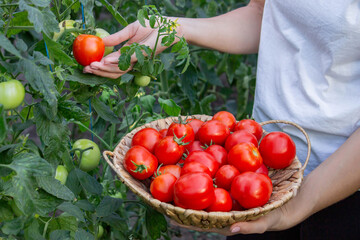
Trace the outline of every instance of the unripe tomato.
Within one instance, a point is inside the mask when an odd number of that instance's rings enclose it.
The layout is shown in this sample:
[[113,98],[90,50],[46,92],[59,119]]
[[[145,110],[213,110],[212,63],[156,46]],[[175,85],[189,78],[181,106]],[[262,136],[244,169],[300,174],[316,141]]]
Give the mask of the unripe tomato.
[[73,54],[75,58],[78,63],[84,66],[91,65],[89,64],[96,61],[100,61],[104,55],[105,49],[104,43],[103,42],[101,38],[97,36],[84,34],[80,34],[82,35],[77,36],[73,44]]
[[[94,142],[88,139],[79,139],[74,143],[73,148],[76,149],[81,149],[83,150],[90,147],[94,147],[84,152],[83,152],[81,161],[79,167],[82,170],[86,172],[90,171],[96,168],[98,165],[100,161],[101,155],[100,150],[97,144]],[[80,158],[80,153],[81,152],[77,151],[75,153],[78,159]]]
[[149,85],[149,84],[151,80],[152,79],[148,76],[143,75],[139,74],[137,75],[135,75],[134,82],[137,85],[141,87],[145,87],[145,86]]
[[56,170],[55,179],[59,180],[61,183],[61,184],[65,185],[68,175],[68,172],[64,165],[58,165]]
[[9,81],[0,83],[0,104],[2,104],[6,110],[11,109],[17,108],[23,101],[25,96],[25,89],[23,85],[22,85],[20,81],[14,79]]
[[99,239],[103,236],[104,230],[103,226],[101,225],[98,226],[98,231],[97,238]]
[[[107,31],[101,28],[97,28],[95,29],[96,35],[97,36],[99,37],[102,38],[106,37],[110,35]],[[114,47],[112,46],[107,46],[109,47],[105,47],[105,49],[104,56],[105,56],[113,52]]]
[[[58,24],[60,29],[60,31],[58,32],[54,32],[53,39],[55,41],[62,35],[66,28],[67,29],[75,29],[74,25],[75,25],[76,22],[73,20],[65,20],[63,21],[62,21]],[[78,36],[78,33],[72,33],[72,35],[77,36]]]

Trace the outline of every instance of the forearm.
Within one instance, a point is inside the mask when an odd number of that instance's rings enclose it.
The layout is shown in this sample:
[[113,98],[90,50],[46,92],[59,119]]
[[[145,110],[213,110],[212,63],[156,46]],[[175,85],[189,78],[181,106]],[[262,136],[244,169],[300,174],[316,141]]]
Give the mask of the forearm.
[[240,54],[257,53],[259,44],[263,6],[263,1],[251,1],[247,6],[237,9],[225,14],[211,18],[201,18],[197,19],[187,18],[181,18],[177,21],[180,25],[179,33],[191,44],[224,52],[236,54]]

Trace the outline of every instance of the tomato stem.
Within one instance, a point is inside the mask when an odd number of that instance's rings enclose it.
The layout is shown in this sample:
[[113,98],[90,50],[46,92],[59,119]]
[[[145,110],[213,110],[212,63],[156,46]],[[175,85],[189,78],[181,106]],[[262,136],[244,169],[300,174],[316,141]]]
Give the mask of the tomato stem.
[[136,172],[142,173],[145,169],[146,172],[148,172],[147,169],[148,167],[146,165],[142,164],[137,164],[133,161],[131,161],[136,167],[136,169],[131,171]]

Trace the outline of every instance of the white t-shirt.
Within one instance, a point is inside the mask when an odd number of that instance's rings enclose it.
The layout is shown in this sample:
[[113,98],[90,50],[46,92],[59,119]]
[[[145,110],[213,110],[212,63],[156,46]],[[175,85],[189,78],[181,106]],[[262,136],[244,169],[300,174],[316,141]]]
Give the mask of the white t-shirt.
[[[271,119],[276,119],[292,121],[303,127],[310,137],[312,148],[310,161],[305,171],[305,175],[315,168],[338,148],[360,125],[360,0],[296,0],[266,0],[263,17],[257,71],[257,81],[253,117],[259,122]],[[295,128],[288,125],[271,126],[263,127],[269,131],[282,130],[290,134],[296,142],[298,159],[303,162],[306,157],[307,145],[302,133]]]

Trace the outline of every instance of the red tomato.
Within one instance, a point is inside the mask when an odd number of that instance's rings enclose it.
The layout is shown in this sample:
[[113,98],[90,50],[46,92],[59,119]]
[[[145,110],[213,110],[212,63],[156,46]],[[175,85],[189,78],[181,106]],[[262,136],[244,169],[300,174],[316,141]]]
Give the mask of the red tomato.
[[229,136],[230,132],[229,128],[223,123],[217,120],[210,120],[206,122],[200,127],[200,128],[198,132],[198,136],[201,143],[203,144],[210,145],[212,144],[223,145],[223,144],[228,136]]
[[181,176],[187,174],[187,173],[202,172],[207,174],[211,177],[212,176],[210,171],[208,167],[202,163],[193,161],[191,162],[186,162],[181,169]]
[[268,176],[268,169],[264,163],[262,164],[261,165],[255,172],[258,173],[263,174],[267,176]]
[[219,188],[223,188],[229,191],[231,187],[231,184],[233,180],[236,176],[240,174],[240,173],[237,169],[237,168],[232,165],[222,165],[224,166],[220,167],[215,176],[215,183]]
[[234,128],[234,131],[243,130],[249,131],[251,133],[256,137],[259,142],[262,136],[263,132],[262,126],[259,123],[254,120],[250,119],[244,119],[238,122],[237,122]]
[[259,150],[264,160],[264,164],[272,168],[277,169],[281,169],[290,166],[294,159],[296,155],[296,148],[295,144],[289,135],[283,132],[272,132],[264,136],[260,143]]
[[84,66],[86,66],[95,61],[100,61],[102,58],[104,54],[105,50],[105,46],[102,39],[99,37],[92,35],[82,34],[78,36],[77,36],[73,43],[73,54],[75,58],[78,63]]
[[193,151],[204,151],[203,145],[202,145],[200,141],[199,141],[196,140],[192,142],[186,145],[185,146],[186,151],[187,153],[191,153]]
[[220,188],[215,188],[214,192],[215,194],[215,199],[213,203],[207,208],[206,207],[206,211],[211,212],[219,211],[222,212],[227,212],[231,211],[232,207],[232,199],[229,192],[224,189]]
[[214,188],[212,178],[208,174],[204,173],[189,173],[180,177],[176,182],[174,188],[174,201],[175,205],[187,209],[201,210],[209,207],[213,203],[215,196],[214,192]]
[[247,209],[252,208],[258,207],[262,206],[267,203],[270,198],[272,191],[272,184],[271,179],[267,176],[258,173],[252,172],[245,172],[235,177],[232,183],[231,188],[231,194],[235,200],[237,200],[241,206]]
[[239,201],[236,201],[232,196],[232,211],[240,211],[247,210],[241,206],[238,202]]
[[225,149],[229,152],[234,145],[245,142],[249,142],[253,143],[256,147],[258,146],[258,142],[255,136],[247,131],[243,130],[238,130],[240,131],[236,131],[229,135],[225,142]]
[[153,128],[144,128],[135,133],[135,134],[132,139],[131,146],[139,145],[144,147],[148,150],[153,153],[154,151],[155,145],[160,141],[161,137],[160,133],[155,129]]
[[167,134],[167,130],[169,129],[161,129],[159,132],[162,138],[164,138]]
[[236,145],[232,148],[228,154],[228,164],[230,164],[236,167],[240,172],[240,173],[248,171],[255,171],[260,167],[263,162],[262,158],[259,152],[259,151],[255,145],[249,142],[244,142],[246,143],[240,143]]
[[221,166],[227,163],[227,152],[225,148],[219,145],[212,145],[207,148],[206,148],[205,152],[207,152],[211,154],[220,165]]
[[196,119],[188,119],[188,124],[193,128],[195,136],[195,140],[198,140],[197,132],[204,122],[202,120]]
[[173,201],[174,191],[174,186],[177,179],[173,174],[169,173],[165,173],[158,176],[152,181],[150,187],[150,191],[153,197],[163,202],[169,202]]
[[181,171],[181,167],[177,165],[164,165],[166,166],[161,166],[158,171],[160,175],[161,174],[170,173],[174,175],[177,178],[181,177],[180,176]]
[[154,152],[154,153],[157,158],[159,163],[165,165],[173,165],[177,163],[181,158],[185,150],[185,149],[181,142],[177,142],[176,137],[175,140],[173,136],[166,136],[165,138],[161,139],[155,147]]
[[127,171],[135,178],[139,180],[143,180],[153,175],[156,170],[158,166],[158,162],[155,156],[145,148],[141,146],[137,145],[130,148],[126,153],[124,159],[124,166]]
[[174,136],[174,135],[178,138],[184,143],[189,143],[194,141],[195,140],[195,136],[193,128],[187,123],[177,122],[173,122],[169,127],[167,132],[167,136]]
[[185,160],[185,164],[189,162],[193,162],[193,161],[202,163],[203,164],[209,168],[211,175],[211,177],[214,177],[220,165],[211,154],[203,151],[194,151],[190,153]]
[[212,119],[217,120],[218,120],[223,123],[228,127],[230,131],[233,131],[234,127],[236,123],[236,119],[234,115],[231,113],[227,111],[219,111],[214,115]]

